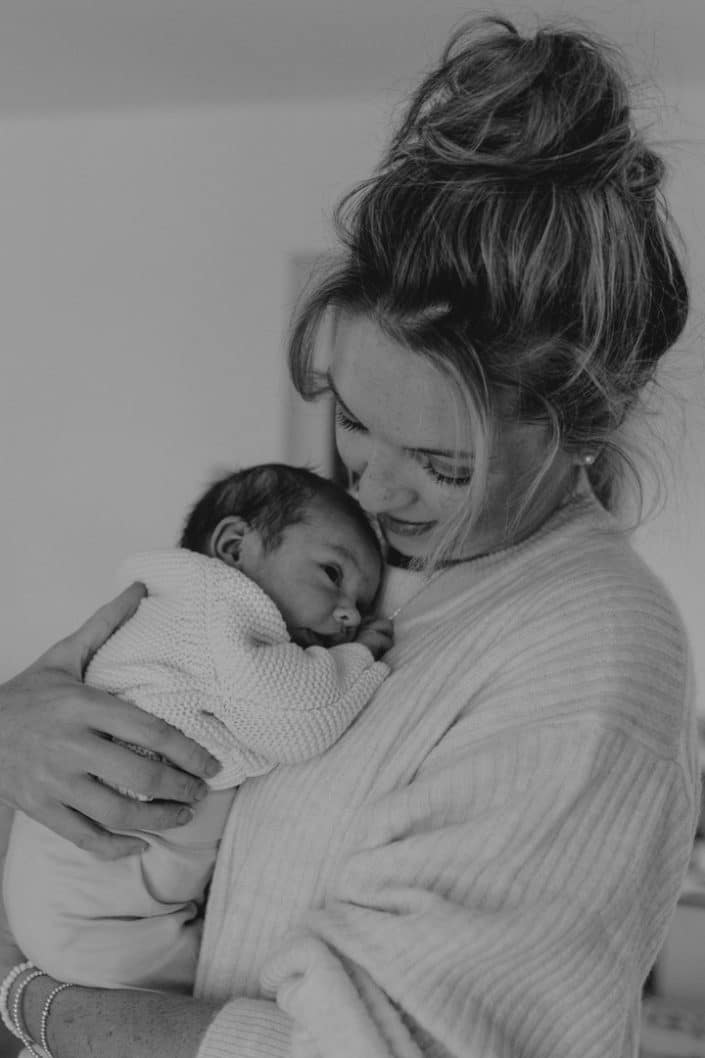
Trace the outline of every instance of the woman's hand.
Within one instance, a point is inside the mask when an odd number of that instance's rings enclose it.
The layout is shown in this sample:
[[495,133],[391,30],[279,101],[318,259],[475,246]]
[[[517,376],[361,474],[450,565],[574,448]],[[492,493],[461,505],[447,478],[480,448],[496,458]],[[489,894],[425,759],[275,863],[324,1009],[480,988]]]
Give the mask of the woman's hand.
[[[104,858],[115,858],[144,848],[139,839],[109,833],[114,829],[163,830],[186,822],[192,817],[188,805],[206,794],[207,788],[200,778],[216,774],[220,765],[201,747],[164,722],[131,705],[83,684],[81,678],[94,653],[126,619],[132,616],[145,592],[143,585],[133,585],[91,617],[81,628],[46,652],[35,663],[0,688],[0,799],[19,809],[72,842]],[[108,736],[147,747],[168,758],[172,765],[143,757],[110,740]],[[129,789],[154,800],[142,803],[121,794],[104,783]]]

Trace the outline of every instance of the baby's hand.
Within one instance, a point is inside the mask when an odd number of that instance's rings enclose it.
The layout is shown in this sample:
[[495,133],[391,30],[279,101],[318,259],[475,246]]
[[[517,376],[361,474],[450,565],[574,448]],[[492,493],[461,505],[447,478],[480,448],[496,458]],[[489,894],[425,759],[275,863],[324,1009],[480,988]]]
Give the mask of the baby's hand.
[[365,645],[372,653],[376,660],[393,646],[393,625],[391,620],[381,617],[365,618],[359,627],[355,640]]

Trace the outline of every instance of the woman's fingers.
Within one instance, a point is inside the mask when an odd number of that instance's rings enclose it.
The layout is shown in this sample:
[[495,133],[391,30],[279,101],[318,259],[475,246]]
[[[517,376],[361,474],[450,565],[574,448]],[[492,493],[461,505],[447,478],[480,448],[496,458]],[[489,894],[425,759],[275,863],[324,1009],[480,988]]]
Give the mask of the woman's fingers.
[[[93,823],[104,832],[141,830],[146,831],[170,829],[190,821],[193,815],[189,806],[158,801],[141,801],[121,793],[91,777],[87,776],[77,784],[74,796],[66,807]],[[90,816],[85,816],[83,810],[86,805],[90,808]]]
[[144,841],[128,835],[117,835],[109,832],[78,812],[62,804],[56,803],[47,807],[43,815],[42,823],[57,834],[83,849],[105,860],[117,859],[127,855],[141,852],[146,847]]
[[72,634],[60,641],[43,655],[35,664],[41,667],[58,669],[80,679],[94,654],[126,620],[134,614],[141,600],[147,592],[142,584],[134,583],[109,602],[100,608]]
[[[169,724],[130,704],[111,697],[101,698],[102,714],[99,721],[100,731],[124,742],[137,744],[166,757],[174,766],[147,761],[132,753],[130,762],[123,754],[122,763],[136,768],[142,781],[157,776],[156,784],[151,788],[135,788],[138,793],[147,796],[188,801],[193,800],[200,785],[192,782],[191,777],[210,778],[220,770],[220,763],[202,747]],[[117,775],[104,776],[100,776],[124,786],[130,786]],[[183,769],[179,774],[175,769]]]
[[[106,833],[113,828],[160,830],[177,826],[191,818],[184,806],[200,798],[207,791],[202,779],[218,773],[219,763],[183,733],[108,694],[79,682],[82,665],[122,621],[128,617],[140,600],[142,589],[133,586],[18,676],[0,687],[0,799],[98,854],[119,856],[140,846],[131,839]],[[169,761],[150,760],[113,740],[151,748]],[[153,801],[142,803],[109,787],[125,788]]]
[[[137,797],[152,800],[190,804],[206,795],[209,787],[199,778],[172,766],[169,762],[151,759],[118,742],[97,735],[96,745],[91,744],[95,736],[92,732],[86,745],[85,771],[91,776],[95,776],[110,786],[128,790]],[[130,743],[144,746],[147,739],[138,733],[137,737],[130,736]],[[117,821],[101,818],[100,822],[106,825],[122,825]],[[178,811],[178,803],[174,811]],[[174,817],[169,813],[170,820]]]
[[[150,749],[162,755],[173,755],[205,773],[212,770],[210,755],[178,731],[134,706],[85,685],[78,685],[67,708],[65,700],[56,705],[51,760],[43,766],[44,790],[51,789],[56,799],[105,829],[166,829],[186,823],[192,817],[186,806],[202,798],[209,790],[201,778],[166,761],[154,760],[139,754],[122,743],[130,743]],[[150,801],[140,801],[115,788],[121,788]],[[35,809],[29,813],[39,818]]]

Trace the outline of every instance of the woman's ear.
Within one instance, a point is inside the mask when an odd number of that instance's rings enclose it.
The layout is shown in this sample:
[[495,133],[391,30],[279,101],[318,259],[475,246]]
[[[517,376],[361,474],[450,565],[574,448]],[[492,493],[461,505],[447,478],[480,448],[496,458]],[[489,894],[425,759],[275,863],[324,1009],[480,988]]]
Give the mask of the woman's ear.
[[217,558],[234,568],[241,568],[243,539],[251,530],[250,524],[238,516],[228,516],[221,520],[211,534],[207,552],[209,556]]

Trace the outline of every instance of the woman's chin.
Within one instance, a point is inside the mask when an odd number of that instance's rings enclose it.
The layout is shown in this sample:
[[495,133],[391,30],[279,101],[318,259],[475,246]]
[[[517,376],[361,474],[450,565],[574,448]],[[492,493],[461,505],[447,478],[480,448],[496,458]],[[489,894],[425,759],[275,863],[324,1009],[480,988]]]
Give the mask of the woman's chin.
[[425,561],[428,557],[432,550],[430,534],[425,534],[421,536],[411,536],[390,531],[383,531],[383,538],[390,552],[395,553],[403,559]]
[[411,547],[407,541],[388,538],[387,543],[390,550],[405,559],[412,560],[426,560],[429,554],[429,549],[424,547]]

